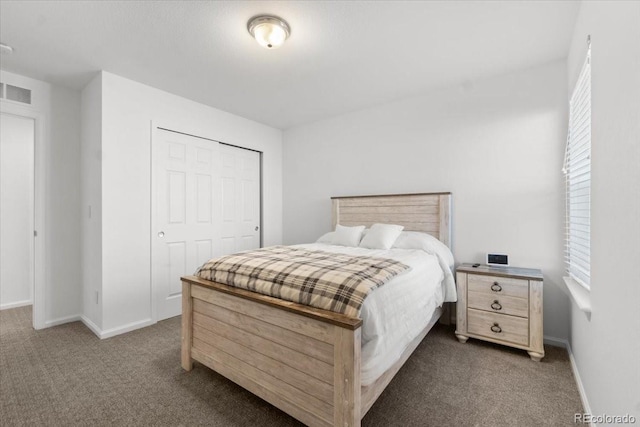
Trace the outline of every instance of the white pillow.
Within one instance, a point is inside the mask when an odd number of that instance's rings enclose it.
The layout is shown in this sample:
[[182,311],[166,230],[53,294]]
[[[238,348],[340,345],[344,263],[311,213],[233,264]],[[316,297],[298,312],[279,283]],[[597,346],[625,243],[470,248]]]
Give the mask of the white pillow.
[[375,249],[383,249],[387,250],[391,248],[396,240],[400,235],[404,227],[399,225],[385,224],[373,224],[361,241],[359,246],[364,248]]
[[420,249],[431,254],[437,255],[440,260],[449,267],[453,267],[454,263],[454,258],[452,253],[446,245],[433,236],[426,233],[410,231],[403,231],[392,246],[393,248],[408,249]]
[[359,244],[363,233],[365,229],[365,226],[348,227],[337,224],[331,243],[335,245],[357,247]]
[[336,233],[332,231],[327,233],[326,233],[319,238],[317,239],[316,243],[332,244],[334,234]]

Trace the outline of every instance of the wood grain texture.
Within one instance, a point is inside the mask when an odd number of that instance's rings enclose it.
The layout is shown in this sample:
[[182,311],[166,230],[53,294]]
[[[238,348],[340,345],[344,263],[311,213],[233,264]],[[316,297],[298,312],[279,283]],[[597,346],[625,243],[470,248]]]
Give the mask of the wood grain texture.
[[486,311],[526,318],[529,316],[529,298],[519,298],[507,296],[500,296],[479,292],[474,292],[469,289],[467,303],[469,308],[473,308]]
[[514,278],[510,278],[492,275],[485,275],[469,274],[468,279],[468,288],[470,292],[485,293],[489,295],[502,296],[507,296],[528,299],[529,295],[528,280]]
[[213,331],[203,328],[196,324],[194,328],[193,344],[194,348],[202,348],[203,343],[208,346],[204,351],[221,351],[267,373],[273,377],[277,378],[301,391],[332,405],[334,393],[332,384],[319,380],[289,365],[288,360],[283,362],[234,341],[227,339]]
[[[478,336],[489,337],[507,343],[513,343],[525,346],[529,344],[529,324],[528,319],[512,316],[497,314],[469,308],[467,314],[468,332]],[[497,332],[492,331],[492,326],[495,326],[501,330]]]
[[439,222],[438,239],[444,243],[447,247],[451,248],[452,241],[451,240],[451,194],[446,195],[439,195]]
[[191,357],[192,337],[192,309],[191,284],[187,282],[182,282],[182,307],[181,330],[181,367],[187,371],[193,370],[193,362]]
[[242,371],[240,366],[229,366],[217,360],[214,354],[194,348],[192,352],[193,357],[200,362],[249,391],[275,406],[307,425],[314,427],[331,427],[333,423],[321,417],[316,416],[310,411],[297,405],[279,394],[278,390],[274,391],[270,384],[265,384]]
[[389,206],[393,207],[404,206],[439,206],[439,200],[438,196],[431,195],[409,196],[399,195],[397,196],[389,196],[362,198],[343,198],[337,199],[341,207],[364,206],[371,206],[375,207],[380,206]]
[[[483,267],[480,271],[468,264],[457,268],[458,310],[456,335],[461,343],[471,337],[527,350],[532,360],[537,361],[544,357],[543,334],[543,289],[542,272],[536,269]],[[491,307],[496,300],[502,307],[498,310]],[[500,332],[491,331],[491,327],[496,325],[500,328]]]
[[[263,305],[273,307],[285,312],[289,312],[293,313],[323,322],[350,329],[355,329],[361,326],[363,320],[350,317],[337,313],[287,301],[222,284],[205,280],[194,276],[186,276],[181,278],[182,281],[197,285],[201,287],[214,290],[221,294],[227,294],[239,298],[251,301],[259,305]],[[200,295],[203,292],[198,291]]]
[[332,198],[332,222],[334,229],[336,224],[348,226],[364,225],[368,227],[376,223],[381,223],[402,225],[405,231],[417,231],[430,234],[437,238],[450,247],[451,243],[451,193],[424,193],[422,194],[340,197]]
[[211,331],[218,335],[240,344],[246,347],[290,366],[303,372],[307,372],[312,376],[331,385],[333,381],[333,364],[328,364],[317,359],[307,357],[300,351],[286,347],[273,342],[260,336],[236,329],[232,326],[208,317],[198,313],[194,313],[194,332],[197,327]]
[[[334,425],[337,416],[345,426],[360,425],[360,329],[341,328],[334,325],[259,303],[186,282],[191,287],[192,335],[191,357],[215,370],[308,425],[317,426]],[[325,337],[325,341],[316,339],[317,331]],[[336,376],[340,376],[340,388],[336,389]],[[357,422],[351,415],[355,410],[358,415]],[[330,350],[331,360],[327,363],[327,350]],[[339,408],[334,407],[336,401],[340,402]],[[334,344],[340,346],[337,351]]]
[[332,365],[334,354],[333,345],[316,339],[264,321],[260,319],[248,316],[241,313],[230,310],[225,307],[214,305],[195,298],[193,305],[194,313],[201,313],[209,317],[227,324],[240,330],[257,335],[281,345],[301,352],[306,355]]
[[334,426],[354,427],[360,426],[361,414],[361,385],[360,381],[361,369],[361,329],[354,331],[341,328],[336,328],[334,346],[335,352],[334,391],[334,405],[335,409],[334,416]]
[[530,280],[543,281],[543,275],[541,270],[537,269],[513,267],[496,267],[484,265],[480,265],[474,268],[471,264],[463,264],[457,267],[457,271],[465,272],[477,275],[489,275],[501,277],[509,277]]
[[212,346],[210,342],[206,342],[199,340],[194,340],[194,349],[202,351],[218,362],[241,372],[250,379],[259,384],[278,394],[292,403],[301,408],[307,410],[316,416],[329,422],[333,417],[333,402],[327,403],[310,394],[311,390],[306,389],[308,392],[303,391],[283,381],[279,377],[272,375],[268,368],[264,366],[257,367],[242,360],[229,353],[222,351]]
[[265,305],[252,301],[239,298],[199,286],[193,286],[192,291],[193,298],[202,300],[210,303],[245,315],[282,328],[329,343],[333,342],[333,329],[332,325],[312,318],[307,319],[300,319],[307,316],[298,316],[293,312],[279,310],[275,307]]
[[539,281],[531,281],[529,289],[530,293],[529,298],[531,307],[530,312],[530,346],[531,348],[529,353],[534,361],[538,361],[544,356],[543,333],[543,282]]
[[411,223],[429,224],[434,229],[440,229],[440,223],[438,213],[430,214],[418,214],[411,212],[410,206],[400,206],[392,212],[383,213],[377,212],[352,212],[347,208],[342,207],[340,214],[340,224],[351,222],[359,222],[363,224],[380,223],[396,223],[394,222]]
[[427,196],[440,195],[451,195],[451,192],[432,192],[430,193],[411,193],[397,194],[375,195],[367,195],[345,196],[335,196],[331,197],[332,200],[341,199],[354,199],[375,198],[377,199],[391,197],[395,198],[398,197],[410,198],[416,196],[422,196],[429,195]]
[[457,296],[456,311],[456,329],[455,334],[459,341],[463,343],[468,340],[467,315],[467,285],[468,277],[467,273],[457,271],[456,274]]
[[342,206],[340,216],[345,215],[372,214],[393,214],[398,213],[398,208],[402,214],[403,213],[411,217],[422,217],[427,214],[430,215],[435,215],[439,214],[440,207],[437,205],[422,205],[392,206]]

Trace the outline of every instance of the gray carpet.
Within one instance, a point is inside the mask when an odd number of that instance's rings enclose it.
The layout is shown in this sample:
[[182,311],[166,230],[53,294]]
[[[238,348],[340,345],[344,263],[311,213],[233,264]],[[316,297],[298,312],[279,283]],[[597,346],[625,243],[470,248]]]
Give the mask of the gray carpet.
[[[180,369],[180,318],[169,319],[153,326],[101,341],[79,322],[39,331],[31,329],[31,308],[0,311],[0,425],[5,426],[37,425],[58,426],[134,425],[285,426],[300,425],[295,420],[198,363],[192,372],[186,373]],[[541,363],[532,362],[525,352],[471,340],[465,344],[458,343],[450,327],[437,325],[419,347],[363,420],[363,426],[548,426],[573,425],[573,414],[583,410],[565,349],[546,346],[547,355]]]

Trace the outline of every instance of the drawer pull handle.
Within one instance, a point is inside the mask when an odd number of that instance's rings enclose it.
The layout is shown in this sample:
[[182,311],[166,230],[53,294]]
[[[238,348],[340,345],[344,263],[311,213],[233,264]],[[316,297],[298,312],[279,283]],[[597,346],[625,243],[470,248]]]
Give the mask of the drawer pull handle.
[[502,331],[502,330],[498,323],[494,323],[491,327],[491,331],[495,333],[501,333]]
[[492,304],[491,303],[491,308],[498,311],[502,309],[502,307],[498,300],[494,300]]
[[500,292],[502,289],[498,282],[494,282],[491,286],[491,290],[495,292]]

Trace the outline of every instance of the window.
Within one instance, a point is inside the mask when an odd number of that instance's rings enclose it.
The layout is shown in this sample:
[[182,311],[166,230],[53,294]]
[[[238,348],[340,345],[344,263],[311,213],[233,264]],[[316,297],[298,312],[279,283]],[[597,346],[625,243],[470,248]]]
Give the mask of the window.
[[591,158],[591,83],[590,60],[591,52],[589,47],[585,62],[579,76],[570,101],[570,112],[567,144],[563,169],[566,179],[566,243],[565,248],[568,276],[588,289],[590,285],[590,200]]

